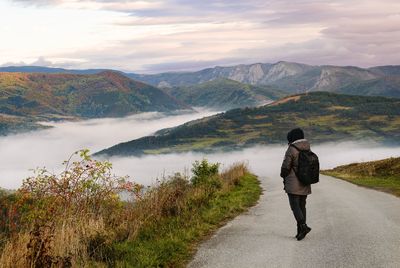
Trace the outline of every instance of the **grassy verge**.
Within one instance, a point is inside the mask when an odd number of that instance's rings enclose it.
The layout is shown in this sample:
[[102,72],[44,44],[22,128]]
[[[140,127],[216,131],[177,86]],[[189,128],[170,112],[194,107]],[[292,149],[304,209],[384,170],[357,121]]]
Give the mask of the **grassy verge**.
[[[224,223],[256,203],[261,193],[261,188],[256,177],[249,172],[245,164],[237,163],[220,173],[218,164],[210,163],[206,160],[196,161],[193,165],[191,178],[178,173],[157,183],[152,187],[147,188],[129,181],[122,177],[115,177],[111,171],[111,165],[108,161],[102,162],[91,159],[87,150],[80,151],[81,161],[75,161],[71,158],[65,162],[65,170],[60,174],[53,174],[44,169],[40,169],[31,177],[25,180],[22,186],[14,194],[0,192],[1,215],[0,220],[0,267],[184,267],[194,252],[197,244]],[[120,196],[121,191],[130,198],[122,201]]]
[[400,158],[390,158],[382,160],[351,164],[340,166],[330,170],[325,170],[320,173],[339,178],[358,185],[386,192],[400,197]]
[[204,206],[181,215],[167,218],[160,222],[151,225],[142,230],[134,241],[128,241],[117,245],[118,255],[123,257],[117,262],[117,266],[124,267],[184,267],[187,262],[193,254],[196,246],[198,242],[209,236],[210,233],[224,224],[228,220],[236,216],[257,202],[261,193],[261,189],[256,176],[246,173],[231,190],[218,192]]

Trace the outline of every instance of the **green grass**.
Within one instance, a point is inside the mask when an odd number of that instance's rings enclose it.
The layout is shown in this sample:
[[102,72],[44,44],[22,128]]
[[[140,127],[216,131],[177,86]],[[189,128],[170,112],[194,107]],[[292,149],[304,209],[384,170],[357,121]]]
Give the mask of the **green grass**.
[[348,165],[340,166],[330,170],[325,170],[320,173],[338,178],[339,178],[358,185],[382,191],[387,192],[400,197],[400,157],[398,158],[390,158],[382,160],[360,163],[356,163]]
[[240,183],[227,192],[219,191],[209,201],[207,205],[175,217],[169,217],[156,224],[151,225],[140,231],[136,240],[120,243],[115,245],[115,255],[119,257],[115,264],[116,267],[184,267],[193,255],[195,251],[196,245],[207,237],[219,227],[225,224],[227,220],[231,219],[255,204],[259,198],[262,191],[256,176],[247,174],[240,179]]

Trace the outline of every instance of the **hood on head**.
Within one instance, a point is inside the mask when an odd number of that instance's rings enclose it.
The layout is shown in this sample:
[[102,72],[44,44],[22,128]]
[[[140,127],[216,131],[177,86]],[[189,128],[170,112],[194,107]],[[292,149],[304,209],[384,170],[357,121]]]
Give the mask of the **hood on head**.
[[296,145],[295,146],[301,150],[310,150],[310,143],[305,139],[301,139],[297,140],[290,144]]

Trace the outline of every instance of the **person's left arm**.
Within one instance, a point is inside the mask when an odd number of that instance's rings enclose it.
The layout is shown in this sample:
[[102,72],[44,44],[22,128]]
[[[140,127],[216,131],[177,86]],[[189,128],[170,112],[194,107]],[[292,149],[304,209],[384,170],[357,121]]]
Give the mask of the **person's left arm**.
[[289,175],[291,168],[292,170],[293,156],[291,152],[291,148],[290,145],[286,152],[284,158],[281,168],[280,176],[283,178],[285,178]]

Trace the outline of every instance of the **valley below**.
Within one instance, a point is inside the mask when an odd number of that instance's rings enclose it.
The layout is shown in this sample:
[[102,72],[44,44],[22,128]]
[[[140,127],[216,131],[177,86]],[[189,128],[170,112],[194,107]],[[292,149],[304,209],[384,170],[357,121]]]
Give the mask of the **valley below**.
[[[188,121],[215,114],[215,111],[199,109],[195,112],[178,112],[173,115],[156,112],[147,112],[121,118],[111,118],[93,119],[70,122],[42,122],[42,124],[50,128],[0,137],[0,156],[1,160],[0,183],[0,188],[13,189],[18,188],[21,184],[23,179],[33,174],[32,169],[39,167],[46,167],[55,172],[59,171],[62,167],[62,162],[68,158],[71,154],[80,149],[87,148],[92,152],[125,140],[132,138],[139,138],[143,136],[152,134],[160,128],[176,126]],[[120,173],[116,167],[115,172]],[[134,172],[131,176],[136,177]],[[135,170],[132,166],[131,172]]]
[[[53,128],[6,136],[0,138],[0,154],[1,158],[0,181],[0,188],[13,189],[18,188],[26,177],[33,175],[32,169],[44,166],[51,171],[56,173],[61,171],[63,161],[67,159],[73,152],[85,148],[89,149],[92,153],[111,145],[134,138],[139,138],[153,133],[162,128],[170,128],[192,120],[214,115],[218,112],[198,108],[196,112],[171,115],[155,112],[143,113],[122,118],[93,119],[75,122],[67,122],[45,123]],[[287,145],[283,144],[286,138],[282,136],[282,143],[273,145],[255,145],[248,148],[226,152],[216,151],[212,153],[196,152],[173,153],[157,155],[129,156],[115,156],[110,158],[115,174],[121,176],[128,175],[132,181],[146,185],[151,185],[158,180],[178,172],[189,173],[193,161],[206,158],[212,162],[221,163],[221,168],[226,168],[233,163],[243,161],[248,163],[251,171],[259,176],[274,176],[279,180],[275,175],[279,169]],[[363,161],[375,160],[395,156],[400,156],[400,146],[384,146],[378,143],[360,139],[359,142],[345,141],[315,144],[312,149],[320,156],[322,168],[327,169],[339,165]],[[313,143],[313,137],[309,138]]]
[[132,181],[146,185],[150,185],[177,172],[188,174],[193,162],[205,158],[226,168],[233,163],[244,161],[249,164],[251,171],[260,176],[269,176],[279,169],[286,146],[286,132],[292,128],[299,127],[304,129],[314,151],[320,156],[322,168],[329,168],[354,162],[373,160],[400,155],[400,145],[398,141],[400,125],[398,108],[400,100],[396,98],[346,95],[329,92],[313,92],[290,95],[268,85],[253,85],[222,78],[195,85],[161,89],[132,80],[116,71],[104,71],[94,74],[0,73],[0,85],[3,89],[1,100],[1,109],[0,140],[0,188],[17,189],[24,179],[33,175],[33,169],[45,167],[56,174],[62,170],[62,162],[79,149],[88,149],[98,159],[112,161],[116,175],[123,176],[128,175]]

